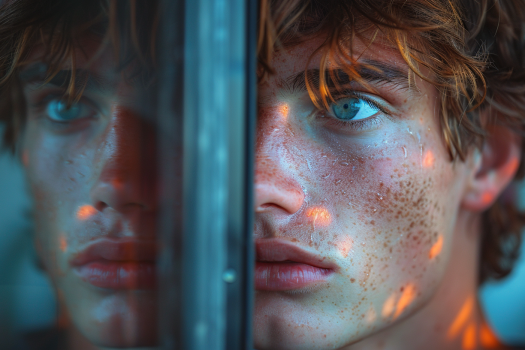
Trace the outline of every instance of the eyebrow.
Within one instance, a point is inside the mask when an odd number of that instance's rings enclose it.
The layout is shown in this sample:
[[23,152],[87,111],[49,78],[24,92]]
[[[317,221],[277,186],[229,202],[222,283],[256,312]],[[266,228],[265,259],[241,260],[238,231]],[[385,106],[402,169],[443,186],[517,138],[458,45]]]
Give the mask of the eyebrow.
[[[396,88],[405,90],[409,90],[410,86],[408,74],[408,69],[404,71],[395,66],[381,62],[370,60],[365,60],[362,65],[357,66],[356,70],[363,80],[371,84],[387,84],[392,85]],[[319,77],[320,69],[310,69],[302,71],[282,80],[282,85],[287,86],[292,93],[297,92],[302,92],[307,91],[306,76],[309,76],[309,81],[314,87],[318,89],[320,84]],[[325,70],[326,83],[328,88],[332,89],[338,86],[350,85],[355,82],[344,70],[340,69]],[[329,73],[331,71],[337,79],[335,83]]]
[[[33,84],[52,85],[63,88],[67,88],[69,86],[73,71],[69,69],[60,70],[50,79],[48,81],[46,65],[38,64],[21,72],[20,78],[24,84]],[[74,83],[76,89],[81,89],[85,87],[86,90],[94,90],[104,92],[111,90],[112,83],[108,80],[90,71],[83,69],[75,69],[75,79]]]

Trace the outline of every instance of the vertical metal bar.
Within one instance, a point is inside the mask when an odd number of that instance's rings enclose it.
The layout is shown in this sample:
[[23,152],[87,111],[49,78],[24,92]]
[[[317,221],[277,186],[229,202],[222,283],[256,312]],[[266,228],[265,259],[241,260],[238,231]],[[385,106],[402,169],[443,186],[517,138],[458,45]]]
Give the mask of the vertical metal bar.
[[245,350],[253,348],[252,330],[252,317],[254,286],[253,277],[254,266],[253,231],[254,202],[253,193],[255,131],[256,117],[256,70],[257,0],[245,0],[245,7],[237,6],[232,14],[240,19],[244,17],[244,24],[237,21],[233,23],[231,32],[237,31],[245,33],[244,38],[240,35],[235,37],[237,41],[236,47],[245,52],[244,81],[236,81],[245,92],[245,113],[237,113],[231,117],[231,124],[239,127],[231,130],[230,141],[231,152],[237,152],[232,157],[230,169],[240,169],[230,176],[230,185],[232,196],[229,205],[231,211],[229,216],[228,267],[231,271],[236,271],[237,279],[227,286],[227,330],[226,349]]
[[184,350],[232,350],[245,349],[247,329],[251,330],[246,308],[251,302],[248,294],[252,288],[250,274],[251,224],[251,157],[252,149],[247,131],[253,124],[246,116],[248,100],[251,107],[253,89],[246,90],[250,81],[247,77],[248,57],[247,43],[246,0],[194,0],[186,2],[184,98],[184,221]]
[[183,248],[183,203],[182,199],[183,139],[183,109],[184,43],[185,7],[185,0],[160,0],[160,33],[157,51],[159,52],[159,64],[157,92],[158,98],[156,111],[159,141],[161,184],[162,193],[160,206],[161,210],[159,224],[159,242],[161,248],[158,267],[159,275],[159,342],[163,350],[183,349],[183,343]]

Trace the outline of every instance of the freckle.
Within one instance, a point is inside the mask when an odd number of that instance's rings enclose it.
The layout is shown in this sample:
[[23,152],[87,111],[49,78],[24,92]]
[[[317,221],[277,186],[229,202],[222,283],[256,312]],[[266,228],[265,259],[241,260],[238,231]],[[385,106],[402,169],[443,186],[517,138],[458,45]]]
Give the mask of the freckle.
[[353,283],[355,282],[355,278],[351,278],[350,280],[352,284]]

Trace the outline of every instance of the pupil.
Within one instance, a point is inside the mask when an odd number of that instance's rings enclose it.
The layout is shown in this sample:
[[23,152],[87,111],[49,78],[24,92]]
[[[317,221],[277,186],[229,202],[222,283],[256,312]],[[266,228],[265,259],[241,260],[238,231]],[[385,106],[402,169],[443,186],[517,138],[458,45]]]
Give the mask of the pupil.
[[348,109],[349,106],[346,102],[343,106],[344,109]]

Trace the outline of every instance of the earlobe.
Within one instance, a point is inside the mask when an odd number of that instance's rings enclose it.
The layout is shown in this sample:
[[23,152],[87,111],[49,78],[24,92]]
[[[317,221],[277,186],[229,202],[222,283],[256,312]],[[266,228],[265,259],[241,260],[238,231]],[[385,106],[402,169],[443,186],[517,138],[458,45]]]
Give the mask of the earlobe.
[[470,176],[468,186],[462,202],[462,206],[471,211],[480,212],[488,209],[513,179],[518,169],[521,158],[521,138],[509,128],[502,126],[492,126],[487,129],[488,135],[482,148],[481,152],[477,151],[480,156],[473,153],[472,157],[479,157],[472,160],[472,175]]

